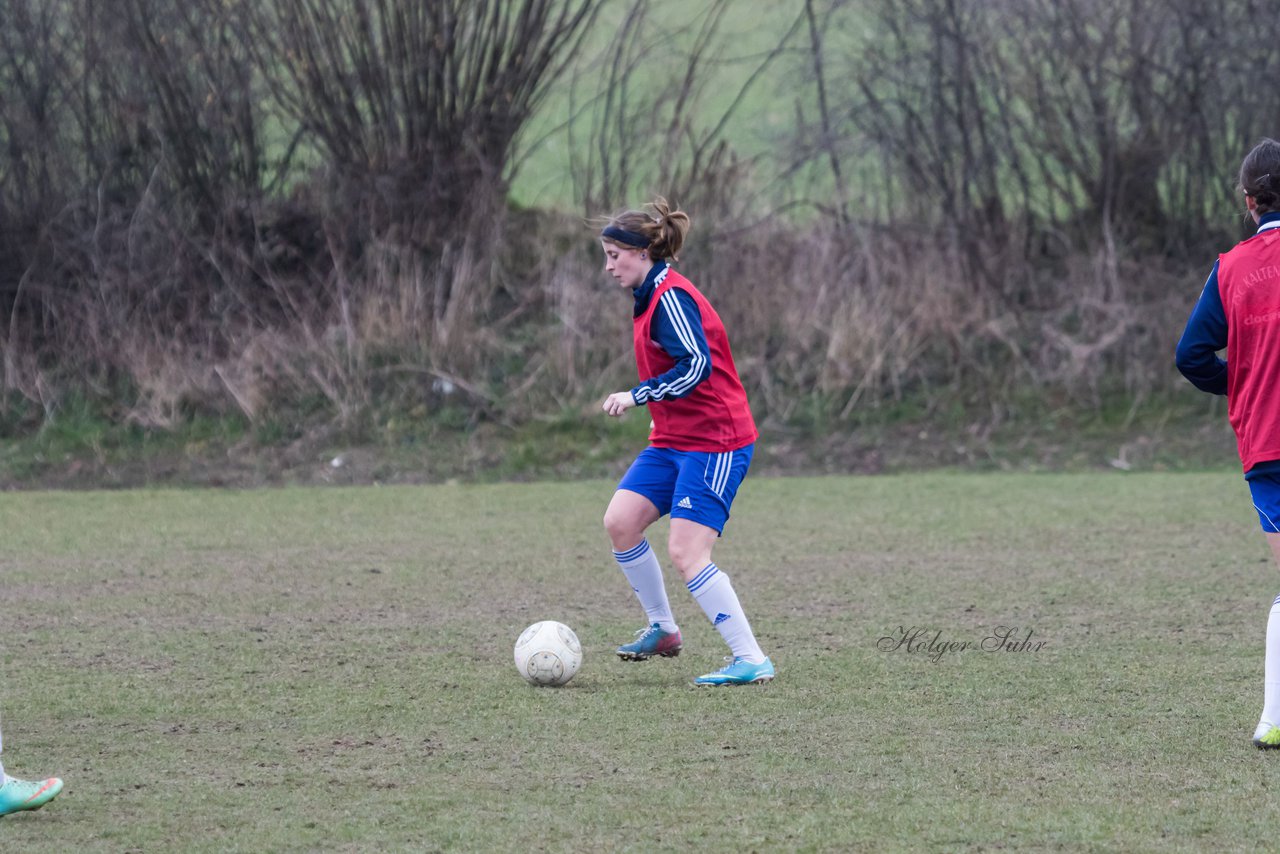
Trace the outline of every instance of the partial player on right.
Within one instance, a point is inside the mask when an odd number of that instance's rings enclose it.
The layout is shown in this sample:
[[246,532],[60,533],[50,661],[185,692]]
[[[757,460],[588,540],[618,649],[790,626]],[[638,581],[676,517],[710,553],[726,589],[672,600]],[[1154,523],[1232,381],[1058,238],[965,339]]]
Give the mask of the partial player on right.
[[[1220,256],[1214,265],[1177,347],[1176,362],[1179,369],[1201,391],[1228,396],[1228,416],[1237,438],[1239,454],[1257,515],[1276,560],[1280,565],[1280,142],[1267,138],[1252,149],[1241,164],[1238,181],[1247,213],[1258,227],[1255,234]],[[1263,709],[1252,742],[1260,749],[1280,749],[1280,595],[1272,603],[1266,630]],[[1224,347],[1228,354],[1225,362],[1215,355]]]

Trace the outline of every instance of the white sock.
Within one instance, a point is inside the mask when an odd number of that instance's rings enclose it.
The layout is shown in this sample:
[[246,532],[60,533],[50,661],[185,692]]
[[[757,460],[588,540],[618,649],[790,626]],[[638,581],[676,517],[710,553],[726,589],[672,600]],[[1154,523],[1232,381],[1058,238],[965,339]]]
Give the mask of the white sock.
[[649,624],[658,624],[663,631],[674,633],[677,629],[667,595],[659,561],[645,538],[638,545],[623,552],[613,551],[614,556],[645,611]]
[[713,563],[708,563],[686,586],[726,642],[734,656],[742,658],[753,664],[761,664],[766,658],[754,636],[747,618],[733,588],[730,578]]
[[1261,724],[1280,725],[1280,595],[1274,601],[1270,611],[1267,624],[1264,666],[1264,706],[1261,717]]

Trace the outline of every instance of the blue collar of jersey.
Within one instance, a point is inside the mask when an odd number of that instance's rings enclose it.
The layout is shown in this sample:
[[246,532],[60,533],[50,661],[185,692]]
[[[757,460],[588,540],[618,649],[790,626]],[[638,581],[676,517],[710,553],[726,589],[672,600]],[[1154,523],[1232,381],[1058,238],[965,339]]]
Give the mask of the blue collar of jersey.
[[633,316],[638,317],[647,309],[648,303],[656,287],[665,277],[670,268],[670,264],[664,260],[654,262],[643,283],[639,287],[632,289],[635,300],[634,312]]
[[1256,233],[1275,228],[1280,227],[1280,211],[1272,211],[1260,216]]

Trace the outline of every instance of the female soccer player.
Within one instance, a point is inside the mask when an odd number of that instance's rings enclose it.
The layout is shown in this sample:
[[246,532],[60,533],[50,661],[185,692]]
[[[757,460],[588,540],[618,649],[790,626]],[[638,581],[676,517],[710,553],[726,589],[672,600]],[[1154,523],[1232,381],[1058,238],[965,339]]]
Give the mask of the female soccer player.
[[[58,795],[62,789],[63,781],[57,778],[51,778],[41,781],[28,781],[6,776],[2,764],[0,764],[0,816],[21,811],[39,809]],[[0,752],[2,752],[2,736],[0,736]]]
[[[1258,228],[1254,234],[1217,259],[1177,347],[1176,362],[1181,372],[1200,390],[1228,396],[1228,417],[1237,437],[1239,453],[1254,506],[1276,560],[1280,563],[1280,428],[1280,262],[1280,142],[1264,138],[1245,158],[1239,171],[1239,188],[1243,193],[1246,210]],[[1280,599],[1274,599],[1267,624],[1264,666],[1264,706],[1252,743],[1262,749],[1280,748]],[[1228,354],[1225,362],[1215,356],[1224,346]]]
[[720,318],[704,296],[672,267],[690,226],[689,217],[660,198],[651,205],[655,214],[633,210],[611,218],[600,234],[607,272],[634,295],[633,340],[640,385],[608,396],[602,409],[617,418],[633,407],[648,406],[652,424],[649,444],[622,478],[603,518],[617,561],[644,608],[649,624],[634,641],[617,648],[618,657],[631,662],[678,655],[683,643],[665,592],[660,564],[644,535],[647,528],[662,516],[671,513],[668,553],[695,599],[729,646],[733,656],[721,670],[695,678],[697,685],[738,685],[768,682],[776,671],[758,644],[730,580],[711,560],[711,551],[728,518],[734,496],[749,466],[757,432]]

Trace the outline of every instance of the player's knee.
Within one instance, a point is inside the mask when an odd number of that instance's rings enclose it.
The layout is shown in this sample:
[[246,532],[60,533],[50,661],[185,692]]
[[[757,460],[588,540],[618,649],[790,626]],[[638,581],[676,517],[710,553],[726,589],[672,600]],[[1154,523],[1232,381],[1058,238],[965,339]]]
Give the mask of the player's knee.
[[626,546],[628,540],[635,539],[636,543],[630,543],[635,546],[642,531],[637,531],[637,526],[634,519],[629,518],[627,514],[610,509],[604,515],[603,524],[606,532],[615,547]]
[[688,577],[695,573],[707,564],[710,560],[709,555],[699,546],[673,538],[668,545],[669,554],[672,564],[683,576]]

